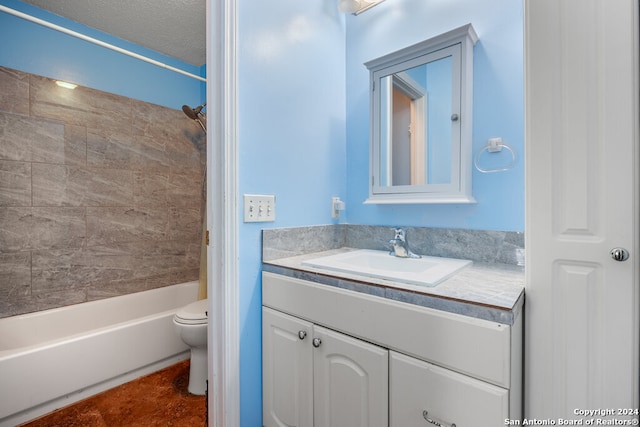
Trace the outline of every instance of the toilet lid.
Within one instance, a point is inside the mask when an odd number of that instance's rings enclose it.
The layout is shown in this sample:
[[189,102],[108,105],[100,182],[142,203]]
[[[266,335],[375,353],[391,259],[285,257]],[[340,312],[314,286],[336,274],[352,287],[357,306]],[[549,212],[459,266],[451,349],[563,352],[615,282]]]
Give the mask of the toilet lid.
[[207,299],[202,299],[189,304],[177,310],[175,316],[175,320],[180,323],[187,324],[203,324],[207,323]]

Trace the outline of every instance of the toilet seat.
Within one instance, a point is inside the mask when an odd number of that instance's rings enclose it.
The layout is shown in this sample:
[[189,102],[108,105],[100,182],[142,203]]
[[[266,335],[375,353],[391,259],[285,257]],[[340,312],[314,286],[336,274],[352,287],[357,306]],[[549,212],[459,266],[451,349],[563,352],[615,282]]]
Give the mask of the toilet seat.
[[189,304],[177,310],[173,320],[178,323],[188,325],[194,325],[207,324],[207,299],[202,299]]

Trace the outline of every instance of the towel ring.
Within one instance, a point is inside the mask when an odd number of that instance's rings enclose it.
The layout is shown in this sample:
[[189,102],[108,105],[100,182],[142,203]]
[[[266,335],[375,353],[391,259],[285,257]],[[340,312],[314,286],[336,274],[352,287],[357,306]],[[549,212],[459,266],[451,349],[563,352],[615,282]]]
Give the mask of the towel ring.
[[[517,154],[515,150],[509,145],[503,142],[501,138],[491,138],[488,143],[477,152],[474,158],[474,165],[477,170],[483,173],[489,173],[505,171],[512,169],[515,165],[517,161]],[[479,161],[481,154],[485,151],[490,153],[497,152],[501,152],[502,148],[506,148],[510,152],[511,156],[511,160],[507,165],[499,167],[493,168],[483,168],[479,166]]]

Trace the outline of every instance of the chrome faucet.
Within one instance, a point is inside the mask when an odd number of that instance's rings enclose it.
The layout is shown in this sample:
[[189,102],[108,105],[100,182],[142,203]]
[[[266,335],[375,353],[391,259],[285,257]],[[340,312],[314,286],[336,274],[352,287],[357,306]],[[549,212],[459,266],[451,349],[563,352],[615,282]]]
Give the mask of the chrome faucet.
[[394,232],[394,238],[389,241],[392,246],[391,250],[389,254],[393,256],[404,258],[421,258],[421,256],[414,253],[409,249],[407,240],[406,239],[406,231],[401,228],[393,228]]

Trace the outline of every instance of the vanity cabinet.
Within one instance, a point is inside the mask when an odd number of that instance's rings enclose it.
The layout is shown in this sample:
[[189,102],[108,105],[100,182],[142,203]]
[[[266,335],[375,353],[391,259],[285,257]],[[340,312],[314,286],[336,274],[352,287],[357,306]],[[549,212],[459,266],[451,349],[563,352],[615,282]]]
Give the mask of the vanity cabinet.
[[382,427],[387,425],[388,381],[388,350],[268,308],[263,308],[263,426],[343,426]]
[[505,419],[522,419],[522,325],[520,315],[511,325],[455,314],[268,272],[263,273],[263,426],[380,426],[403,427],[421,426],[492,427],[504,424]]

